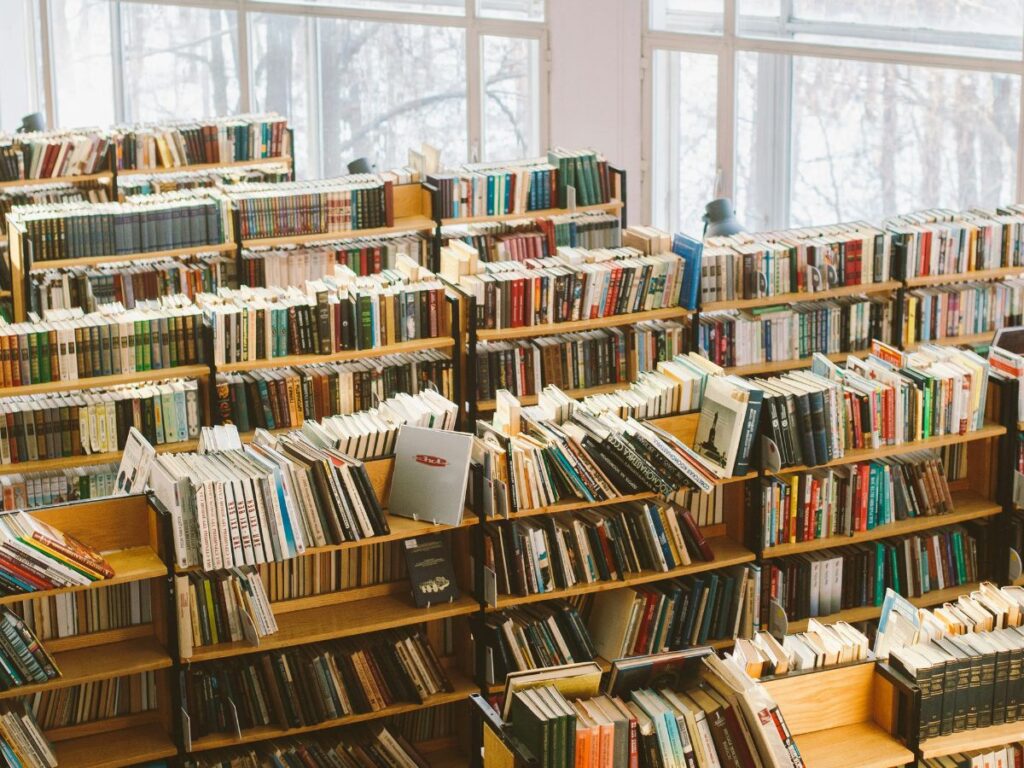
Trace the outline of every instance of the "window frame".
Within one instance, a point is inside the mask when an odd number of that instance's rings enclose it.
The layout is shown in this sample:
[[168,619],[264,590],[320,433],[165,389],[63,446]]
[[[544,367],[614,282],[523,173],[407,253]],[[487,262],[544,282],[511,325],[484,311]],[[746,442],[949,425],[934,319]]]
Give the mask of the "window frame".
[[[543,20],[522,20],[487,17],[477,14],[477,0],[464,0],[462,14],[448,14],[353,8],[315,4],[315,0],[288,2],[280,0],[108,0],[111,5],[112,38],[114,45],[112,72],[115,122],[126,123],[129,113],[125,88],[124,53],[120,9],[129,3],[148,5],[174,6],[233,12],[237,27],[235,31],[239,58],[244,64],[238,71],[240,97],[239,108],[242,113],[254,111],[254,62],[251,52],[251,18],[253,14],[268,13],[303,17],[456,28],[465,30],[467,118],[466,134],[469,156],[463,160],[473,161],[479,158],[484,141],[483,130],[484,90],[482,78],[484,36],[534,39],[538,46],[538,151],[543,152],[550,140],[550,119],[549,98],[551,70],[549,22],[550,10],[546,0]],[[34,0],[40,21],[37,32],[41,63],[42,86],[36,90],[37,109],[45,112],[49,126],[59,126],[59,104],[55,103],[56,75],[52,52],[52,12],[50,0]],[[309,118],[309,167],[315,176],[322,176],[324,139],[321,118],[322,93],[317,65],[310,69],[317,104],[311,106]],[[311,56],[315,62],[321,43],[316,25],[310,39],[316,47]]]
[[[716,196],[735,197],[736,148],[737,58],[739,53],[780,54],[786,65],[775,68],[770,114],[756,125],[761,145],[779,148],[764,162],[772,162],[772,173],[759,175],[764,187],[749,191],[751,197],[771,201],[767,228],[782,228],[790,225],[792,173],[792,57],[797,56],[1018,75],[1022,84],[1017,95],[1021,117],[1018,125],[1016,163],[1016,198],[1024,200],[1024,45],[1015,58],[895,48],[901,40],[898,34],[879,35],[874,46],[780,39],[783,31],[813,32],[817,34],[858,31],[878,29],[868,25],[792,20],[792,0],[780,0],[780,18],[747,20],[748,31],[740,32],[738,13],[739,0],[723,0],[722,31],[711,31],[714,25],[700,23],[701,15],[692,13],[695,28],[703,26],[706,31],[681,32],[654,30],[651,26],[651,0],[642,0],[643,25],[641,189],[644,214],[649,220],[652,212],[653,124],[653,56],[659,50],[712,54],[718,57],[718,95],[716,115],[716,155],[718,178]],[[947,32],[910,31],[907,37],[941,44],[950,38]],[[981,33],[968,34],[970,41],[984,42],[988,37]],[[778,37],[757,36],[769,31],[774,26]],[[882,46],[883,39],[894,45]],[[1024,41],[1024,26],[1019,34]]]

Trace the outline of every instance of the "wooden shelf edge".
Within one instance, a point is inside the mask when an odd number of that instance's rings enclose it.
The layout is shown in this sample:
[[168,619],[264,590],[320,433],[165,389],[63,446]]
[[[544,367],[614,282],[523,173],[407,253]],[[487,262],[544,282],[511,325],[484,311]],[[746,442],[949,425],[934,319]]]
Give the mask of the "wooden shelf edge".
[[97,173],[59,177],[36,178],[0,181],[0,189],[7,188],[13,188],[29,186],[39,186],[57,184],[76,184],[107,180],[112,179],[112,173],[108,170]]
[[361,229],[336,230],[330,232],[243,239],[241,244],[244,249],[299,244],[309,244],[376,236],[411,231],[424,231],[433,230],[436,225],[434,221],[426,216],[418,215],[409,217],[395,218],[393,226]]
[[83,378],[65,381],[61,380],[32,384],[27,384],[17,387],[0,388],[0,398],[39,394],[44,394],[111,387],[127,384],[161,381],[170,379],[197,378],[209,375],[210,369],[206,364],[196,364],[102,376]]
[[692,310],[677,306],[638,312],[606,316],[589,319],[498,329],[481,329],[477,331],[477,341],[491,341],[526,338],[587,330],[598,328],[621,327],[648,320],[668,319],[685,317],[692,314]]
[[211,253],[224,253],[236,251],[235,243],[220,243],[158,251],[142,252],[136,253],[35,261],[31,264],[30,271],[35,272],[72,267],[101,265],[101,264],[181,257]]
[[484,223],[525,220],[576,213],[599,212],[613,212],[618,211],[623,207],[623,202],[619,200],[612,200],[607,203],[588,206],[579,206],[573,209],[556,208],[537,210],[506,214],[497,214],[468,217],[443,218],[440,220],[441,226],[455,226],[479,223]]
[[[169,735],[156,723],[131,728],[79,737],[58,742],[54,745],[59,765],[80,768],[122,768],[174,756],[178,752]],[[117,749],[111,749],[111,744],[116,744]]]
[[[775,361],[728,367],[725,368],[726,374],[745,376],[755,376],[782,372],[811,366],[813,357],[806,357],[779,361]],[[867,357],[871,350],[859,350],[848,352],[832,353],[825,356],[833,362],[840,363],[850,356],[861,358]]]
[[[122,451],[107,452],[22,462],[11,464],[0,464],[0,475],[47,471],[109,463],[118,463],[122,455]],[[172,453],[194,451],[198,444],[198,440],[188,440],[183,442],[159,444],[155,446],[157,453]]]
[[925,759],[941,757],[946,755],[998,746],[1002,744],[1024,740],[1024,721],[1017,721],[973,730],[959,732],[920,741],[919,750]]
[[825,291],[811,292],[802,291],[748,299],[735,299],[712,302],[701,306],[701,313],[714,312],[732,309],[742,309],[767,307],[798,302],[828,300],[839,297],[864,294],[869,295],[888,292],[897,290],[903,285],[898,281],[884,281],[886,282],[864,284],[849,286],[843,286]]
[[991,280],[1024,274],[1024,266],[1011,266],[958,273],[911,277],[905,280],[907,288],[914,288],[953,283]]
[[879,726],[872,722],[867,721],[798,735],[795,739],[805,765],[815,768],[845,768],[854,764],[860,768],[896,768],[914,762],[913,753]]
[[325,355],[301,355],[216,364],[218,372],[243,372],[262,369],[282,368],[313,364],[339,362],[428,350],[441,350],[453,348],[456,341],[450,336],[440,337],[410,341],[363,350],[347,350]]
[[124,177],[162,175],[178,173],[192,173],[210,170],[240,168],[253,166],[272,165],[290,165],[292,158],[288,156],[280,156],[237,161],[185,165],[181,166],[145,168],[118,169],[118,177]]

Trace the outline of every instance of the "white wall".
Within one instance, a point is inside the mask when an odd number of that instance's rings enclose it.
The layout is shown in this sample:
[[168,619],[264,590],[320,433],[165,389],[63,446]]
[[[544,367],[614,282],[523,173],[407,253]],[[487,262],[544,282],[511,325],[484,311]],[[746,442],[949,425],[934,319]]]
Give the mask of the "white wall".
[[548,0],[551,54],[550,105],[550,144],[571,147],[591,147],[604,153],[611,163],[628,170],[628,219],[631,224],[643,223],[641,190],[642,96],[642,3],[638,0]]

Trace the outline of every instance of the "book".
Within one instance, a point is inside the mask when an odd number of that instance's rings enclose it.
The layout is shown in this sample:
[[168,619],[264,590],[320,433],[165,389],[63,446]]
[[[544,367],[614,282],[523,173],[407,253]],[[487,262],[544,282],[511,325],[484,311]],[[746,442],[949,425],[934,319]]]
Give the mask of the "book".
[[745,474],[753,444],[753,436],[757,431],[762,392],[737,377],[727,376],[708,377],[701,403],[701,411],[694,442],[694,450],[718,478]]
[[191,658],[194,648],[224,643],[248,642],[258,646],[260,638],[274,634],[277,630],[277,623],[259,571],[250,566],[212,574],[195,573],[181,574],[174,576],[175,601],[178,614],[177,625],[180,657]]
[[143,581],[112,585],[99,589],[34,597],[29,596],[8,606],[25,624],[28,629],[41,641],[120,629],[148,624],[152,621],[152,592],[148,583]]
[[467,433],[432,430],[406,424],[400,427],[395,448],[395,462],[388,502],[389,513],[402,517],[429,520],[437,524],[459,526],[463,519],[473,437]]
[[413,600],[417,607],[421,608],[458,599],[460,593],[456,582],[452,560],[450,539],[441,534],[407,539],[403,542]]

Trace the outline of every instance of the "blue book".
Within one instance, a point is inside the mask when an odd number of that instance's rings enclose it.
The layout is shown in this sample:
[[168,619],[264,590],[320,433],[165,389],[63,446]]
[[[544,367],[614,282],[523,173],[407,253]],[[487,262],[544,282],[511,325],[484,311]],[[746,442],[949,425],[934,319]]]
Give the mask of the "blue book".
[[672,251],[683,259],[684,269],[679,298],[680,305],[688,309],[696,309],[698,296],[700,271],[703,247],[703,242],[681,233],[674,233],[672,243]]

